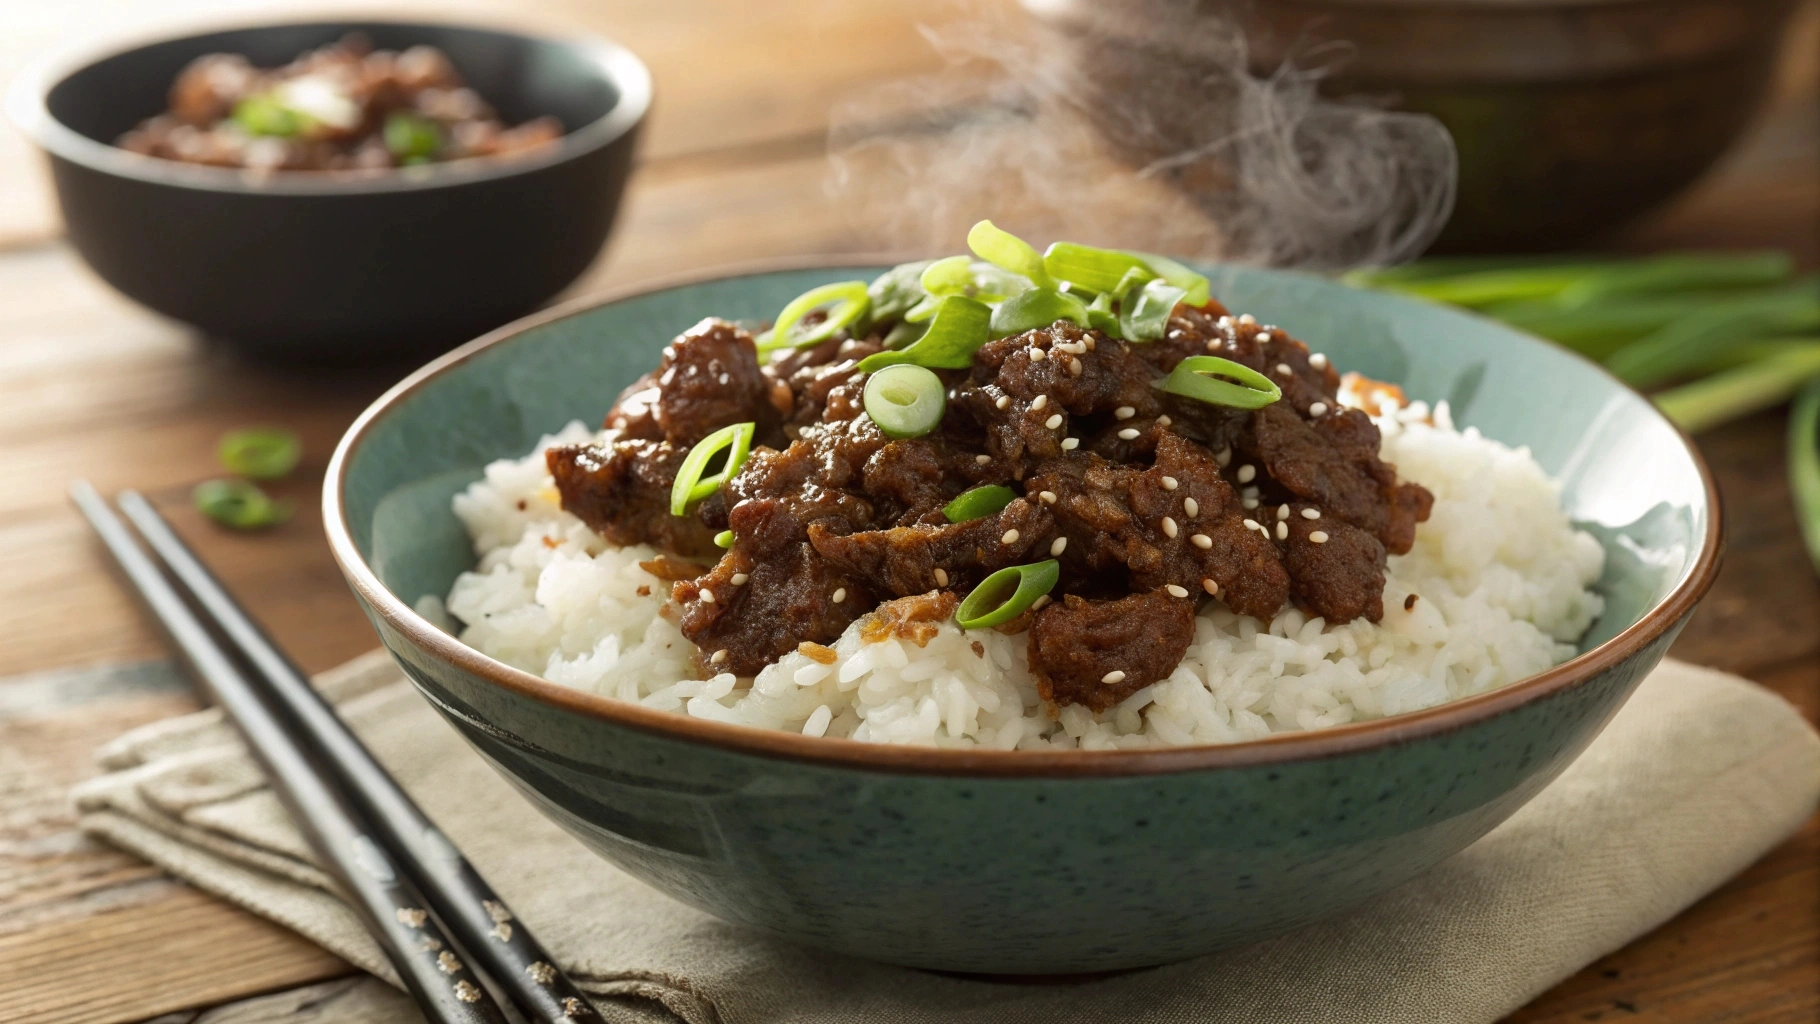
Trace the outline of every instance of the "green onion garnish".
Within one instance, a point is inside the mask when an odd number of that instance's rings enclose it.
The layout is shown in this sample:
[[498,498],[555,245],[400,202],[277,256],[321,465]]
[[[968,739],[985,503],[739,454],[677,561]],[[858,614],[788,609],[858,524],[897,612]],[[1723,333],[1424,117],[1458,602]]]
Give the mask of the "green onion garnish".
[[988,338],[991,310],[986,304],[970,298],[952,295],[943,298],[923,335],[907,348],[874,353],[859,362],[858,367],[862,372],[874,372],[890,365],[906,363],[932,368],[964,369],[970,366],[974,353]]
[[1167,377],[1152,383],[1161,390],[1215,405],[1244,409],[1261,408],[1281,399],[1281,387],[1263,375],[1232,360],[1211,356],[1191,356],[1182,360]]
[[1820,569],[1820,377],[1807,385],[1797,398],[1789,416],[1788,451],[1790,486],[1805,544],[1816,569]]
[[1129,253],[1058,241],[1048,248],[1043,257],[1044,269],[1054,280],[1068,282],[1072,289],[1095,293],[1121,294],[1125,288],[1120,287],[1130,273],[1137,270],[1144,280],[1157,276],[1141,259]]
[[301,134],[307,125],[307,118],[281,103],[274,97],[268,94],[258,94],[241,99],[235,106],[231,117],[243,130],[253,135],[283,138],[291,138]]
[[[811,346],[832,337],[835,333],[859,321],[868,311],[870,300],[867,283],[860,281],[849,281],[824,285],[810,290],[789,303],[778,316],[774,328],[759,342],[761,351]],[[801,334],[794,333],[799,322],[812,311],[831,305],[824,320]]]
[[[671,513],[679,517],[687,514],[689,506],[713,494],[727,480],[736,474],[748,457],[755,432],[755,422],[747,422],[724,427],[710,434],[690,450],[678,472],[672,488]],[[723,468],[712,476],[703,476],[710,460],[723,449],[729,449]]]
[[1117,313],[1111,309],[1111,296],[1102,292],[1086,307],[1090,326],[1113,338],[1123,338]]
[[192,491],[192,501],[201,513],[218,523],[233,529],[250,530],[276,525],[290,518],[294,508],[290,502],[274,500],[256,485],[240,479],[213,479],[200,484]]
[[920,279],[920,287],[931,296],[943,296],[953,294],[966,294],[974,282],[971,257],[958,255],[937,260],[927,266]]
[[882,340],[885,348],[894,350],[905,348],[921,338],[927,329],[927,320],[919,322],[903,319],[893,326]]
[[223,466],[237,475],[256,480],[271,480],[283,477],[295,468],[301,456],[302,446],[297,434],[280,428],[256,427],[232,431],[223,437],[218,447],[218,457]]
[[932,261],[925,260],[898,265],[882,274],[868,286],[871,319],[877,321],[900,318],[926,296],[920,284],[920,278]]
[[1183,302],[1197,308],[1205,306],[1211,300],[1210,285],[1208,278],[1179,262],[1164,256],[1132,251],[1131,255],[1143,260],[1147,267],[1170,285],[1185,290]]
[[1092,326],[1086,305],[1077,297],[1045,287],[1037,287],[1007,299],[992,310],[990,321],[990,334],[995,337],[1003,337],[1042,327],[1047,327],[1059,320],[1070,320],[1084,327]]
[[863,390],[863,403],[867,414],[887,437],[898,439],[924,436],[934,430],[941,422],[945,409],[944,384],[932,371],[920,365],[901,364],[887,366],[869,376]]
[[1174,309],[1186,296],[1186,291],[1163,280],[1151,280],[1123,294],[1118,318],[1122,337],[1133,342],[1155,342],[1163,337]]
[[957,623],[964,629],[988,628],[1008,622],[1022,613],[1053,588],[1059,578],[1059,561],[1054,558],[1036,564],[1008,567],[992,573],[968,594],[955,613]]
[[974,520],[998,513],[1017,497],[1017,493],[1007,486],[994,484],[977,487],[962,493],[944,507],[943,513],[952,524]]
[[443,143],[441,128],[434,120],[406,111],[395,111],[388,115],[383,127],[383,138],[388,151],[401,160],[427,160],[435,155]]
[[714,543],[719,547],[725,549],[730,549],[733,545],[735,541],[735,536],[732,530],[723,530],[714,536]]
[[1050,287],[1054,285],[1046,271],[1043,258],[1029,243],[996,227],[990,220],[983,220],[972,226],[967,239],[969,248],[982,259],[989,263],[1029,279],[1037,287]]

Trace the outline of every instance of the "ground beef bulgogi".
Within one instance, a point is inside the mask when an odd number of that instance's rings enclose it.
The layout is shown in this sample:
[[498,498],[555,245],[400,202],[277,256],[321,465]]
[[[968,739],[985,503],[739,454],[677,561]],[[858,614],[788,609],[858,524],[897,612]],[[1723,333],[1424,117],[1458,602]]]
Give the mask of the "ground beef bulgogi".
[[[1103,710],[1172,672],[1192,641],[1197,603],[1213,600],[1266,621],[1289,603],[1331,622],[1381,618],[1386,555],[1407,552],[1433,498],[1378,458],[1379,431],[1366,414],[1338,403],[1339,374],[1301,342],[1211,304],[1175,307],[1163,339],[1146,345],[1121,341],[1066,320],[985,343],[968,369],[940,371],[949,399],[941,425],[927,436],[892,441],[863,413],[858,359],[879,350],[889,322],[760,364],[752,334],[724,320],[706,319],[666,347],[660,369],[627,389],[605,421],[621,433],[612,442],[551,449],[547,458],[565,507],[615,544],[645,542],[680,556],[715,557],[714,533],[731,529],[734,544],[698,576],[673,584],[682,632],[701,649],[705,668],[748,676],[803,644],[827,644],[882,603],[915,595],[963,595],[995,570],[1057,557],[1062,572],[1052,595],[1000,629],[1027,630],[1031,668],[1046,700]],[[744,467],[687,517],[669,515],[670,489],[683,454],[711,430],[745,420],[757,424],[756,448]],[[1190,355],[1219,355],[1267,375],[1283,389],[1280,401],[1252,411],[1202,403],[1151,386]],[[958,494],[984,484],[1005,484],[1018,495],[997,513],[955,524],[942,511]]]
[[303,55],[282,68],[260,69],[238,54],[206,54],[187,65],[170,88],[168,111],[146,120],[120,138],[117,145],[132,152],[183,162],[266,171],[375,171],[412,164],[531,153],[556,141],[563,133],[561,123],[547,116],[509,127],[473,89],[467,87],[445,53],[433,47],[417,46],[400,51],[375,50],[357,33]]

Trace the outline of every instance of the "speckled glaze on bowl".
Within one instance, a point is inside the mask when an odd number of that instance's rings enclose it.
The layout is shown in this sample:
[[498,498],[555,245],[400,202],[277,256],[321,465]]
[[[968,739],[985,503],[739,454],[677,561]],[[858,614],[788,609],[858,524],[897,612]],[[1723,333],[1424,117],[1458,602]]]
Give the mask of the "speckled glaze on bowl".
[[874,745],[732,726],[639,707],[558,686],[468,649],[410,610],[422,594],[442,595],[474,556],[448,501],[493,459],[518,455],[570,419],[598,422],[619,389],[655,362],[659,347],[705,314],[764,319],[810,285],[875,274],[876,269],[821,266],[726,276],[558,310],[516,323],[430,364],[382,398],[348,431],[328,471],[324,511],[333,550],[384,642],[428,699],[537,806],[611,861],[669,894],[724,918],[816,947],[899,964],[956,971],[1019,974],[1099,971],[1180,960],[1312,921],[1406,880],[1468,845],[1526,802],[1582,751],[1661,656],[1713,578],[1721,549],[1716,493],[1692,446],[1645,401],[1584,360],[1483,319],[1301,275],[1215,267],[1215,295],[1327,351],[1341,367],[1402,383],[1414,398],[1451,400],[1457,420],[1507,443],[1527,445],[1562,485],[1566,508],[1607,543],[1606,610],[1572,661],[1503,689],[1406,716],[1231,745],[1120,752],[964,752]]

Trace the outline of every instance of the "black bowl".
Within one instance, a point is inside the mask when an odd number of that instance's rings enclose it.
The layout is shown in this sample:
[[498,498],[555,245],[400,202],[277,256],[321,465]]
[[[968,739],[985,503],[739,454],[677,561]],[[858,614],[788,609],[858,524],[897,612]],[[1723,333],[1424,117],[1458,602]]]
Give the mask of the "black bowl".
[[[636,135],[650,102],[650,74],[631,52],[602,41],[548,39],[489,29],[417,23],[313,22],[217,31],[43,64],[16,83],[9,103],[13,117],[47,154],[69,240],[100,276],[130,297],[259,357],[320,361],[387,359],[448,347],[531,311],[577,278],[598,255],[609,232],[631,168]],[[382,49],[427,44],[443,49],[470,85],[511,124],[548,114],[562,121],[566,134],[555,147],[521,159],[481,159],[405,168],[357,180],[309,173],[253,174],[141,156],[111,145],[125,130],[164,109],[171,81],[190,60],[210,52],[240,53],[259,66],[276,66],[353,31]]]

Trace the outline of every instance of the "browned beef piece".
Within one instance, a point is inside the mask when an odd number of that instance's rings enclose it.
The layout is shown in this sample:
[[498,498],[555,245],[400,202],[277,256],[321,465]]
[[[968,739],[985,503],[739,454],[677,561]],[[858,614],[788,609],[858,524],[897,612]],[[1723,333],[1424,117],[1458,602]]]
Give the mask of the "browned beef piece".
[[1173,597],[1162,590],[1106,601],[1090,600],[1071,594],[1039,611],[1029,631],[1029,662],[1042,696],[1057,704],[1079,703],[1097,712],[1105,710],[1143,687],[1167,677],[1181,660],[1194,636],[1194,599]]
[[760,371],[753,337],[746,330],[722,319],[706,318],[665,347],[658,370],[627,389],[607,415],[605,423],[634,437],[660,437],[686,450],[717,429],[739,422],[755,421],[760,442],[775,438],[781,416],[772,392],[772,380]]
[[950,587],[969,588],[998,569],[1047,559],[1054,534],[1054,520],[1041,504],[1020,497],[994,515],[957,524],[901,526],[896,528],[837,535],[818,524],[809,528],[809,539],[819,553],[849,576],[862,579],[875,593],[904,596]]
[[853,419],[862,408],[857,387],[851,387],[860,376],[857,370],[857,361],[883,349],[874,339],[854,339],[839,336],[814,347],[787,352],[765,367],[765,374],[784,388],[790,405],[785,416],[785,434],[793,438],[801,428],[825,418],[842,420]]
[[1268,620],[1288,599],[1289,581],[1272,541],[1260,531],[1244,525],[1247,515],[1206,450],[1168,431],[1157,430],[1154,465],[1149,470],[1115,464],[1091,453],[1046,461],[1026,479],[1027,492],[1048,504],[1046,493],[1057,496],[1051,506],[1059,532],[1068,538],[1062,561],[1073,576],[1100,579],[1124,569],[1131,590],[1146,591],[1176,584],[1191,595],[1215,591],[1234,610]]
[[688,450],[665,441],[621,440],[607,447],[592,444],[552,448],[546,453],[546,463],[561,496],[561,505],[615,545],[648,543],[679,555],[698,557],[717,554],[712,531],[695,517],[677,517],[670,514],[670,496],[675,477]]
[[675,583],[671,596],[684,607],[679,628],[700,649],[709,669],[749,677],[805,641],[819,643],[837,638],[853,620],[873,609],[878,599],[858,580],[846,576],[816,553],[807,542],[798,541],[773,551],[760,561],[735,548],[700,579]]
[[[1302,513],[1314,507],[1306,504],[1277,505],[1263,520],[1274,532],[1279,521],[1287,527],[1288,537],[1280,543],[1291,580],[1291,597],[1297,606],[1332,623],[1344,623],[1362,617],[1375,622],[1383,617],[1382,595],[1384,586],[1385,548],[1374,535],[1328,515],[1311,521]],[[1312,538],[1317,533],[1324,539],[1318,543]],[[1287,507],[1287,518],[1280,512]]]
[[958,450],[941,439],[919,438],[894,441],[875,452],[864,465],[862,489],[878,506],[877,520],[906,526],[921,522],[939,526],[948,523],[941,510],[951,499],[971,487],[981,474],[973,454]]
[[1428,518],[1433,496],[1418,485],[1398,482],[1394,468],[1378,458],[1379,430],[1361,410],[1336,409],[1314,420],[1304,420],[1282,402],[1253,411],[1248,429],[1239,441],[1235,472],[1250,461],[1258,465],[1278,487],[1320,509],[1324,516],[1335,516],[1376,536],[1390,553],[1405,554],[1413,543],[1415,524]]

